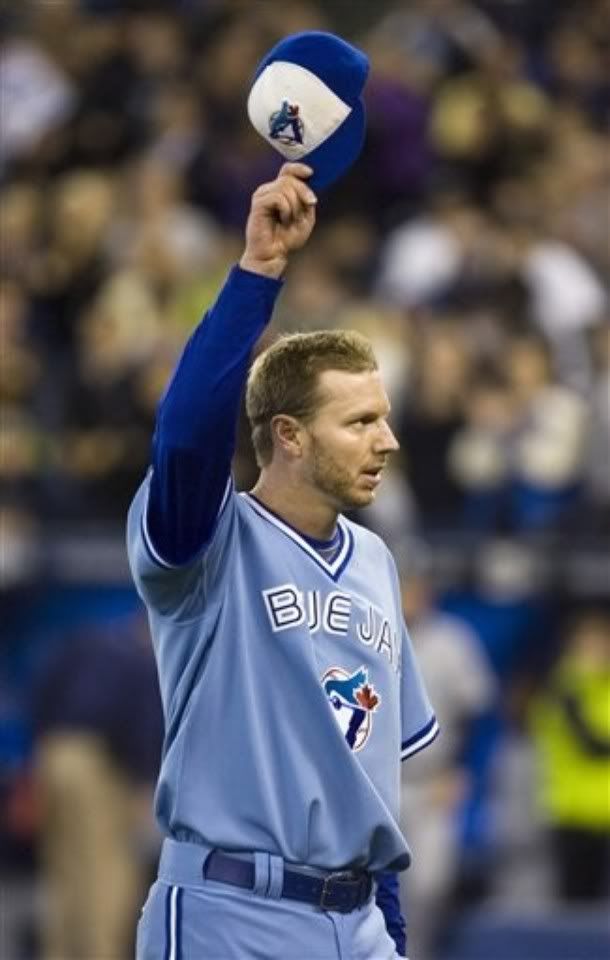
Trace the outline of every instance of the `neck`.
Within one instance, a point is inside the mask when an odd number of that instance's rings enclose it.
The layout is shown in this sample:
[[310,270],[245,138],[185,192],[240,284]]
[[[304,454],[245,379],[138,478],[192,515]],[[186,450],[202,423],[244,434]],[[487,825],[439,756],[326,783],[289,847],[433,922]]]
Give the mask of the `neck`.
[[309,488],[300,483],[285,482],[279,483],[271,477],[264,468],[251,492],[259,501],[300,532],[315,539],[330,540],[335,532],[338,512],[335,508],[323,500],[320,493]]

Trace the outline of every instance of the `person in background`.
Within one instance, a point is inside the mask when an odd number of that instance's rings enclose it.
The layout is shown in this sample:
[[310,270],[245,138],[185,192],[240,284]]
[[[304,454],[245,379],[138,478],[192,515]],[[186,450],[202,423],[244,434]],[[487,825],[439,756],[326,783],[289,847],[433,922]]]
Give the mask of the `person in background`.
[[577,617],[568,630],[565,646],[545,685],[533,699],[529,714],[531,731],[539,765],[540,804],[548,826],[557,896],[564,901],[593,901],[603,899],[609,892],[610,858],[610,615],[607,611],[591,610]]
[[35,768],[41,803],[41,865],[46,902],[43,923],[43,956],[48,960],[124,960],[133,952],[131,938],[139,899],[147,879],[156,836],[148,810],[160,756],[162,729],[161,708],[152,650],[144,620],[138,619],[127,630],[112,633],[85,631],[64,643],[43,674],[35,694],[34,719],[37,742]]
[[413,839],[414,863],[402,882],[403,901],[409,906],[409,948],[416,960],[434,960],[437,945],[444,928],[453,887],[457,877],[459,846],[458,814],[468,790],[469,774],[465,756],[465,748],[472,723],[491,706],[496,696],[496,686],[475,634],[460,617],[441,611],[436,605],[432,576],[426,562],[424,545],[418,545],[416,559],[402,563],[400,567],[403,608],[426,685],[438,708],[443,734],[430,749],[412,758],[403,774],[401,788],[401,826]]

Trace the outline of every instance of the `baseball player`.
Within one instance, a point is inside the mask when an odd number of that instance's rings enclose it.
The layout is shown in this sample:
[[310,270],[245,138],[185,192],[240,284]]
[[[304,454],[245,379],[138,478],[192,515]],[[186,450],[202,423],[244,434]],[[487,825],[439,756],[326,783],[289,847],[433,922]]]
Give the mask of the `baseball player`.
[[[306,182],[310,167],[287,162],[275,180],[258,188],[253,195],[243,256],[188,343],[158,410],[151,469],[134,499],[128,521],[129,558],[137,587],[147,606],[156,653],[165,717],[165,741],[155,809],[165,837],[158,873],[139,921],[137,952],[138,960],[280,960],[383,960],[404,954],[404,934],[397,906],[396,872],[407,868],[411,855],[399,828],[399,761],[432,742],[438,727],[422,685],[403,620],[396,570],[387,548],[376,535],[346,519],[341,512],[372,502],[386,458],[398,446],[387,421],[389,405],[369,342],[355,333],[323,332],[282,338],[257,359],[248,375],[250,352],[269,321],[289,256],[306,243],[314,226],[316,198]],[[246,403],[261,475],[251,493],[236,493],[230,474],[239,403],[247,377]]]

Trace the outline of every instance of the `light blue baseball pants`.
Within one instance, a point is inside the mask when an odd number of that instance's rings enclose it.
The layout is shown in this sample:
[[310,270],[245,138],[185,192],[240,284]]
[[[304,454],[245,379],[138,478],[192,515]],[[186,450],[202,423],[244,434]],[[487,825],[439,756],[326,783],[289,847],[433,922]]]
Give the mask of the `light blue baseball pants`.
[[159,871],[159,877],[151,889],[139,922],[137,937],[137,960],[396,960],[398,956],[394,943],[387,933],[383,917],[373,898],[361,908],[345,914],[323,910],[301,902],[278,898],[282,882],[283,860],[270,855],[258,856],[254,891],[246,890],[203,878],[203,868],[206,850],[193,844],[165,841]]

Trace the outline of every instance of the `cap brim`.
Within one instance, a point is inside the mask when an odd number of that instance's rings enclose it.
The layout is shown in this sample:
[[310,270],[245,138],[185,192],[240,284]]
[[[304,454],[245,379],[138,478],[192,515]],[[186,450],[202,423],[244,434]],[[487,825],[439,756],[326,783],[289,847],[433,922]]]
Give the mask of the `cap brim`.
[[311,167],[314,172],[307,182],[314,191],[324,189],[342,176],[356,160],[363,147],[366,125],[365,110],[362,100],[358,99],[346,120],[341,125],[331,136],[312,152],[304,156],[301,161]]

